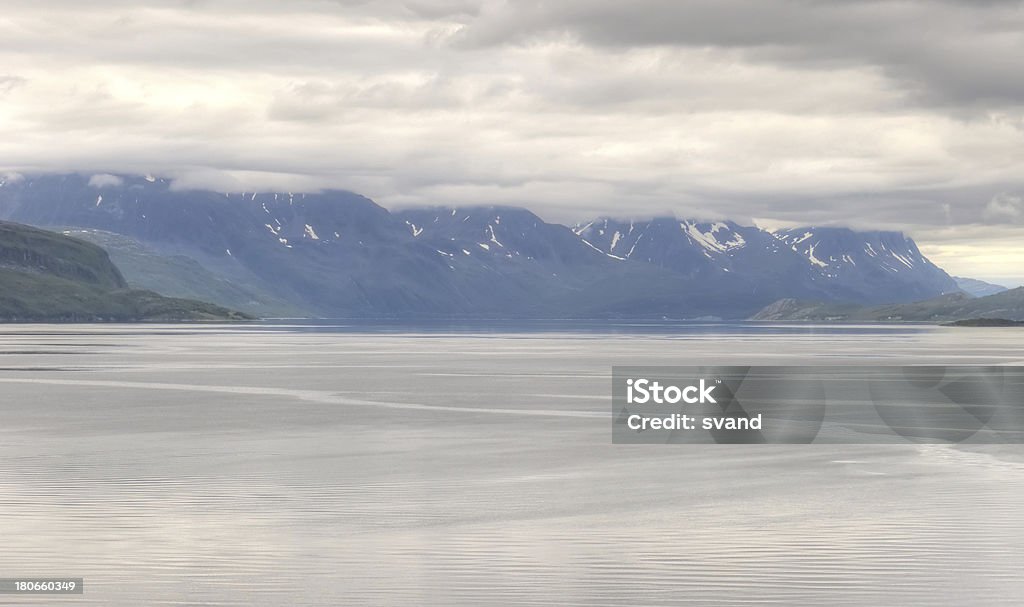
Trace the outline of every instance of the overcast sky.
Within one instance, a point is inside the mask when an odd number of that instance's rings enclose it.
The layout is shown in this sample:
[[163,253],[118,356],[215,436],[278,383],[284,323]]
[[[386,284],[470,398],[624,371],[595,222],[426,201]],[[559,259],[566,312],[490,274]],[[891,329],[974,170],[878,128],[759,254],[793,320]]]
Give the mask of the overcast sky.
[[77,171],[151,173],[176,178],[182,187],[304,190],[335,186],[358,191],[389,207],[429,204],[512,204],[530,207],[548,220],[571,222],[602,214],[641,216],[671,212],[686,217],[726,217],[767,226],[819,223],[904,229],[948,271],[1014,284],[1024,283],[1024,6],[1020,1],[694,0],[582,0],[495,2],[488,0],[292,1],[5,0],[0,19],[0,168],[4,171]]

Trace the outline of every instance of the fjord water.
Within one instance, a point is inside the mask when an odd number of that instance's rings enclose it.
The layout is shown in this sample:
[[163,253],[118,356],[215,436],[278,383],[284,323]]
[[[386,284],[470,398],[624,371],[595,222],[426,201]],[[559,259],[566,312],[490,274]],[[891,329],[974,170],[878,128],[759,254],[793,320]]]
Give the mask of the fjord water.
[[935,445],[613,445],[609,417],[611,365],[695,364],[1024,364],[1019,331],[908,326],[844,327],[637,324],[612,326],[555,324],[527,326],[372,327],[331,325],[161,326],[7,326],[0,335],[0,576],[84,577],[84,596],[27,598],[0,594],[0,604],[180,605],[537,605],[816,604],[853,605],[1018,604],[1024,588],[1019,564],[1024,560],[1024,459],[1018,446],[983,449]]

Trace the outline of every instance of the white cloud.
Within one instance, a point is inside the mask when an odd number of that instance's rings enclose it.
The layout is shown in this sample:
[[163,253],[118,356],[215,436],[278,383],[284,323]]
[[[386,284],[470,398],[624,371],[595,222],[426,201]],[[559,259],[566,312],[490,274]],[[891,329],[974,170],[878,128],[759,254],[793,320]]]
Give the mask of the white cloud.
[[93,174],[88,181],[88,185],[95,188],[99,188],[115,186],[119,186],[123,184],[123,179],[117,176],[108,174]]
[[1024,200],[1021,196],[1007,193],[998,193],[990,199],[984,210],[983,216],[986,220],[994,222],[1017,222],[1024,218]]
[[266,171],[253,172],[243,171],[226,171],[208,169],[204,170],[190,170],[171,177],[170,189],[182,191],[193,190],[209,190],[223,192],[316,192],[329,186],[324,181],[313,178],[295,175],[274,173]]

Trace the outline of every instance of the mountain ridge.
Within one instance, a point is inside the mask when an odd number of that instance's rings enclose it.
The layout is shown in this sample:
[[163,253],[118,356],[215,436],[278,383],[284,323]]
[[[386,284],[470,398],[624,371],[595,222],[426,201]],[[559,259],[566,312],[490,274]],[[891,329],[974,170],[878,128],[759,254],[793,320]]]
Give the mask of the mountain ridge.
[[976,297],[981,297],[996,294],[1008,290],[1008,288],[1004,286],[976,279],[957,276],[952,277],[959,288],[963,291]]
[[[774,233],[729,221],[712,222],[664,217],[632,222],[605,218],[570,226],[547,222],[527,209],[503,206],[443,207],[389,211],[365,197],[339,189],[315,193],[227,193],[175,189],[169,181],[150,177],[67,174],[28,177],[0,185],[0,217],[37,225],[103,231],[134,240],[156,256],[177,259],[178,267],[164,282],[183,293],[189,287],[236,304],[251,296],[253,312],[269,301],[310,316],[424,316],[744,318],[784,297],[869,304],[914,301],[957,290],[954,280],[921,255],[913,240],[901,234],[801,227],[812,234]],[[201,285],[181,283],[189,259],[211,274]],[[135,267],[129,280],[159,288],[158,273]],[[166,273],[169,262],[137,256],[139,263],[163,264]]]

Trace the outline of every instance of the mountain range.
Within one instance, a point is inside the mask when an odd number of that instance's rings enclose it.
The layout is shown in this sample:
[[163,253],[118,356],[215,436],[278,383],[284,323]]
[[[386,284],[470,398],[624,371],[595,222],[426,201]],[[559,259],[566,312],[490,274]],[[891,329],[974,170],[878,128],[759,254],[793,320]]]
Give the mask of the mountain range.
[[745,318],[780,299],[868,305],[911,302],[962,291],[956,281],[922,255],[913,240],[898,232],[811,226],[774,232],[730,222],[664,217],[637,221],[601,218],[569,226],[546,222],[527,209],[507,207],[436,208],[389,211],[357,193],[333,190],[316,193],[259,192],[233,193],[177,189],[169,180],[141,176],[64,174],[22,177],[0,181],[0,219],[55,229],[105,247],[130,284],[171,296],[196,298],[262,316],[379,317],[455,316],[498,317],[589,317]]

